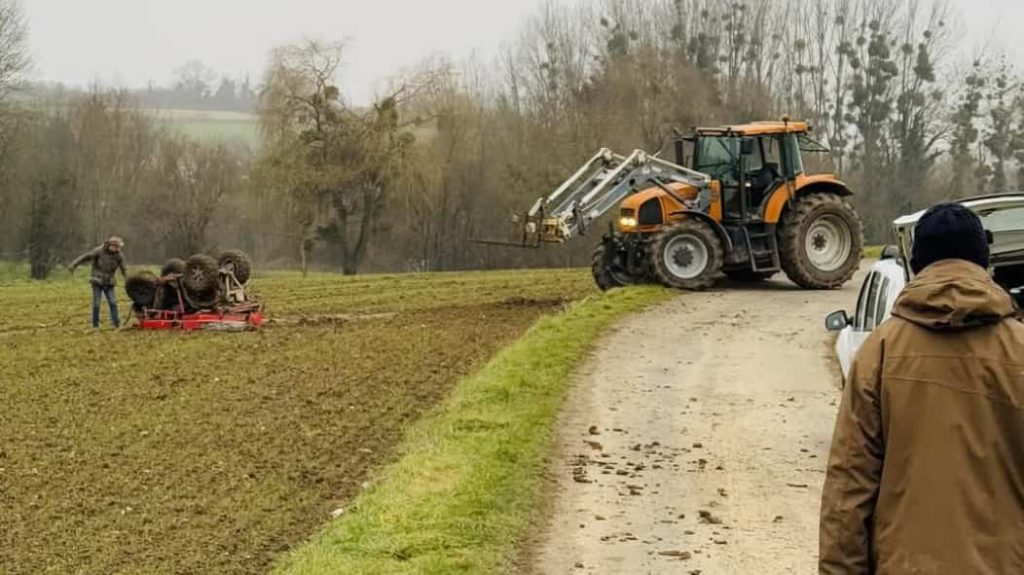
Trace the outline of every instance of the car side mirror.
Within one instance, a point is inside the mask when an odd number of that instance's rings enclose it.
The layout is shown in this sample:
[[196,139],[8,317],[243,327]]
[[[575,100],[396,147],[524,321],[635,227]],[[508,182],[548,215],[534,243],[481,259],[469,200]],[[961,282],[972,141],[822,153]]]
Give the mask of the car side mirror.
[[880,255],[880,259],[899,259],[901,255],[898,246],[890,244],[884,246],[882,250]]
[[1014,302],[1020,307],[1024,307],[1024,286],[1018,286],[1020,287],[1013,288],[1009,290],[1009,293]]
[[842,330],[850,325],[851,321],[845,310],[841,310],[832,313],[827,316],[825,321],[826,329],[829,331],[837,332]]

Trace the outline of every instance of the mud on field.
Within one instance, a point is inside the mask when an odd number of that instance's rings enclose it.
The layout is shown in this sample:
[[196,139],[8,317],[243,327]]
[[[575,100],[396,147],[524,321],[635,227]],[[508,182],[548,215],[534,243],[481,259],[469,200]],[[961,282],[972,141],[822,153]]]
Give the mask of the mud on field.
[[[512,299],[530,279],[491,281],[483,277],[445,289],[419,279],[413,295],[378,296],[396,288],[394,282],[363,280],[358,289],[379,293],[371,303],[346,306],[341,300],[354,294],[354,281],[329,294],[329,279],[320,279],[322,306],[280,303],[276,315],[295,318],[347,309],[380,316],[361,321],[297,322],[247,334],[94,333],[80,328],[55,327],[65,309],[39,301],[37,327],[23,332],[0,322],[0,332],[7,332],[0,358],[0,573],[81,572],[242,573],[265,572],[280,553],[305,540],[372,480],[372,471],[392,459],[405,426],[441,400],[457,379],[479,368],[496,350],[522,333],[540,315],[555,309],[557,301],[587,293],[582,284],[553,284],[519,303]],[[88,292],[76,284],[63,295],[82,298],[82,324],[87,317]],[[429,297],[435,291],[467,290],[463,299]],[[290,291],[284,286],[265,282],[267,293]],[[6,292],[15,299],[30,301],[28,294]]]

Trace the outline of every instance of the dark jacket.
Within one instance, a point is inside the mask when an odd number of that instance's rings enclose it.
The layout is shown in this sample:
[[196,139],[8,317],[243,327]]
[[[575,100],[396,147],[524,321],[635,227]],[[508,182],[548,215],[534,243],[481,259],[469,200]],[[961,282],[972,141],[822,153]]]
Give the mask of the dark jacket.
[[979,266],[960,260],[944,260],[929,266],[906,287],[894,305],[893,318],[874,331],[861,348],[853,364],[837,418],[823,495],[820,530],[820,574],[990,574],[1024,573],[1024,325],[1014,318],[1010,296]]
[[116,285],[115,274],[119,268],[124,276],[126,272],[123,254],[119,252],[115,254],[109,251],[105,242],[104,244],[84,253],[73,261],[70,266],[72,270],[87,262],[91,262],[92,268],[90,282],[100,286],[107,287]]

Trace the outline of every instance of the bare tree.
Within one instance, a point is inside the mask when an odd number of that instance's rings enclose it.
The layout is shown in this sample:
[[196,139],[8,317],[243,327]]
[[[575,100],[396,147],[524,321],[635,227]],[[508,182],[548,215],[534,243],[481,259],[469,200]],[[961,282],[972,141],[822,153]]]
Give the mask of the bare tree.
[[406,153],[414,140],[400,116],[400,110],[407,101],[418,96],[430,82],[430,77],[419,77],[397,83],[367,111],[357,111],[348,105],[335,82],[343,48],[341,44],[310,41],[300,45],[276,49],[267,72],[259,110],[265,151],[261,161],[277,174],[279,186],[304,206],[296,235],[304,258],[306,249],[316,242],[327,244],[343,273],[354,274],[364,259],[376,225],[384,209],[387,196],[403,164]]
[[19,4],[14,0],[0,0],[0,101],[5,101],[12,92],[23,84],[26,72],[31,68],[31,60],[28,45],[28,28]]

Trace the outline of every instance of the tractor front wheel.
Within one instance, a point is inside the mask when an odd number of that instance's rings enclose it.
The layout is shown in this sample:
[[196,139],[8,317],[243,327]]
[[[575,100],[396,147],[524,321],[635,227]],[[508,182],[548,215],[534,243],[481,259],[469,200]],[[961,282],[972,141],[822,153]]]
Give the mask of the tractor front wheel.
[[817,193],[800,198],[784,215],[779,230],[781,266],[790,280],[805,289],[836,289],[851,279],[859,267],[863,248],[862,226],[858,214],[846,200],[838,195],[829,193]]
[[722,243],[715,231],[707,224],[697,219],[686,219],[667,227],[656,236],[652,242],[649,254],[651,266],[657,278],[665,285],[670,287],[693,290],[700,290],[712,286],[721,274],[724,257]]
[[603,292],[611,289],[640,283],[643,279],[630,273],[624,269],[619,258],[615,254],[613,246],[609,246],[609,240],[603,240],[595,249],[592,256],[592,274],[597,285]]

